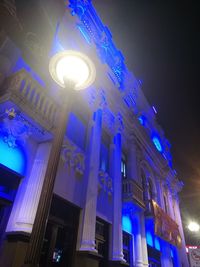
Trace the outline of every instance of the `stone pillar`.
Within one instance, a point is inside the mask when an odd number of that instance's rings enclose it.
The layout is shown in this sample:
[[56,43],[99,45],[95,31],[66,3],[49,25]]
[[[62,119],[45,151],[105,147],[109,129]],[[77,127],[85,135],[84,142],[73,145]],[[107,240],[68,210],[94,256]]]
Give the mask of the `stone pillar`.
[[163,202],[162,187],[162,183],[160,178],[156,177],[155,181],[156,180],[157,199],[157,202],[160,207],[163,208]]
[[148,263],[148,257],[147,246],[146,235],[145,224],[145,220],[144,213],[142,213],[140,214],[141,224],[141,236],[142,248],[143,264],[144,267],[147,266],[147,267],[149,266]]
[[135,239],[134,237],[135,243],[135,266],[138,267],[143,267],[143,262],[142,245],[142,231],[140,213],[136,213],[135,216],[135,226],[134,224],[135,230]]
[[182,244],[181,248],[177,249],[179,255],[180,265],[182,267],[181,263],[185,264],[182,266],[186,267],[189,267],[188,257],[187,256],[185,246],[185,241],[183,229],[181,216],[180,214],[179,199],[177,195],[173,197],[174,199],[174,204],[175,216],[175,220],[178,224],[179,225],[179,229],[182,240]]
[[118,131],[113,138],[113,143],[111,146],[111,159],[112,157],[111,164],[112,162],[111,171],[111,175],[113,179],[113,214],[112,235],[112,247],[111,260],[115,262],[124,262],[123,256],[122,225],[122,187],[121,166],[121,135]]
[[169,214],[172,219],[175,220],[174,216],[173,201],[171,193],[168,191],[167,194],[168,200]]
[[24,191],[19,190],[19,194],[23,194],[23,196],[16,196],[16,201],[14,204],[10,218],[7,227],[6,232],[15,232],[17,231],[22,232],[31,233],[38,205],[41,192],[45,174],[47,166],[50,150],[51,144],[49,143],[42,143],[38,145],[37,153],[34,160],[31,172]]
[[130,145],[128,153],[127,170],[127,175],[128,179],[133,179],[140,183],[142,182],[140,181],[139,180],[138,173],[137,158],[137,154],[135,141],[136,140],[132,139]]
[[88,177],[87,176],[86,196],[84,208],[82,213],[80,226],[79,231],[79,239],[80,243],[79,244],[78,251],[97,252],[95,248],[95,238],[96,216],[97,197],[98,181],[98,174],[99,170],[100,152],[101,139],[102,119],[102,111],[103,110],[99,109],[94,113],[93,124],[91,128],[91,133],[89,149],[89,157],[87,169],[87,173]]

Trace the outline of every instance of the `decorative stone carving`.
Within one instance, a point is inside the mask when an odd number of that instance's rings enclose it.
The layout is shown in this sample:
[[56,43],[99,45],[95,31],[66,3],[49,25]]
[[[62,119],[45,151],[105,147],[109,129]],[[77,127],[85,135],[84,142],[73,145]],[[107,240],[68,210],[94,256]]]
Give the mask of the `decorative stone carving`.
[[92,5],[91,0],[69,0],[69,6],[72,16],[77,15],[80,20],[81,28],[84,28],[84,30],[89,37],[90,40],[95,44],[98,56],[102,62],[108,65],[117,79],[120,89],[123,89],[124,85],[124,79],[127,69],[124,63],[124,58],[122,54],[116,47],[112,40],[112,36],[109,30],[101,21]]
[[73,168],[77,174],[82,175],[83,175],[85,168],[85,156],[82,150],[78,147],[71,141],[67,138],[65,138],[65,140],[63,144],[63,148],[61,154],[61,158],[64,162],[68,164],[70,168]]
[[106,94],[104,89],[100,88],[102,89],[96,89],[92,88],[89,92],[89,104],[94,107],[95,111],[98,108],[102,108],[100,109],[105,110],[107,106]]
[[113,187],[112,178],[109,176],[110,175],[102,170],[100,170],[99,173],[99,177],[98,190],[99,192],[102,191],[106,193],[109,197],[111,197],[113,192]]
[[39,57],[44,57],[45,51],[44,47],[42,46],[40,41],[36,34],[32,32],[28,32],[25,37],[25,46],[29,48],[31,52]]
[[122,117],[121,113],[118,113],[115,119],[115,128],[116,132],[122,133],[122,132],[124,129],[123,117]]
[[3,138],[4,142],[8,144],[8,146],[13,148],[17,146],[20,142],[20,144],[24,144],[26,140],[31,134],[31,127],[30,123],[21,116],[19,112],[15,112],[17,111],[13,108],[10,108],[10,109],[5,111],[5,112],[2,116],[2,122],[0,117],[0,121],[1,123],[0,132],[3,136]]

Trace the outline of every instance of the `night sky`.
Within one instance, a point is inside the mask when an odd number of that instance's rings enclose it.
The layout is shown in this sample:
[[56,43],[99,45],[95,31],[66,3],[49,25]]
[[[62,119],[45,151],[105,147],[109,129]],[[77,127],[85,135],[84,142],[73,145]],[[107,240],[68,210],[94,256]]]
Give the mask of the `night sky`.
[[181,203],[183,219],[186,224],[189,219],[194,218],[200,222],[200,126],[199,122],[200,106],[199,102],[200,76],[199,69],[200,63],[200,49],[199,18],[200,10],[198,6],[198,1],[158,1],[142,0],[138,1],[132,0],[93,0],[93,3],[104,23],[108,26],[112,33],[115,44],[122,52],[125,57],[126,63],[129,69],[134,73],[137,78],[142,80],[143,84],[142,88],[150,104],[155,106],[158,112],[157,116],[157,120],[164,130],[166,137],[171,141],[174,166],[178,174],[179,179],[183,181],[185,186],[181,194]]

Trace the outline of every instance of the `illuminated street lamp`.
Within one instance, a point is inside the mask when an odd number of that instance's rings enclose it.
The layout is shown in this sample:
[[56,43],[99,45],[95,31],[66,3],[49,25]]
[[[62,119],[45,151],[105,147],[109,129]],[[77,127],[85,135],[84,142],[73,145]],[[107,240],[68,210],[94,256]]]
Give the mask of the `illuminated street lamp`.
[[49,70],[53,80],[63,88],[61,97],[62,103],[60,114],[56,128],[48,163],[41,194],[37,211],[25,260],[25,266],[39,266],[40,255],[44,238],[47,220],[49,214],[53,192],[53,189],[59,162],[62,145],[65,134],[68,115],[73,101],[72,97],[75,90],[81,90],[86,88],[94,82],[96,75],[95,67],[91,60],[85,55],[76,51],[68,50],[70,51],[64,51],[54,55],[50,61]]
[[198,232],[200,228],[200,225],[198,223],[194,222],[190,222],[188,226],[188,229],[192,232]]

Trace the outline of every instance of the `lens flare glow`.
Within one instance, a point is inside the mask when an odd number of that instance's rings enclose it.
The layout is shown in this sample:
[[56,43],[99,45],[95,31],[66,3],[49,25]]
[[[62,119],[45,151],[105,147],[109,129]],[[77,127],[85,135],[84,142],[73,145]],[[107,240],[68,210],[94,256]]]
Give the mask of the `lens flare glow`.
[[70,86],[74,87],[70,89],[80,90],[84,89],[90,86],[95,80],[96,75],[96,71],[95,67],[93,63],[88,56],[80,52],[72,50],[65,50],[67,51],[62,51],[56,54],[50,59],[49,66],[49,71],[51,76],[55,82],[65,89]]
[[89,69],[87,64],[80,58],[73,56],[68,56],[61,58],[57,63],[56,69],[56,73],[61,83],[64,84],[64,77],[69,80],[73,81],[74,82],[76,86],[80,86],[82,84],[88,79],[89,75]]
[[200,228],[199,224],[195,222],[190,222],[188,226],[188,229],[193,232],[198,232]]

